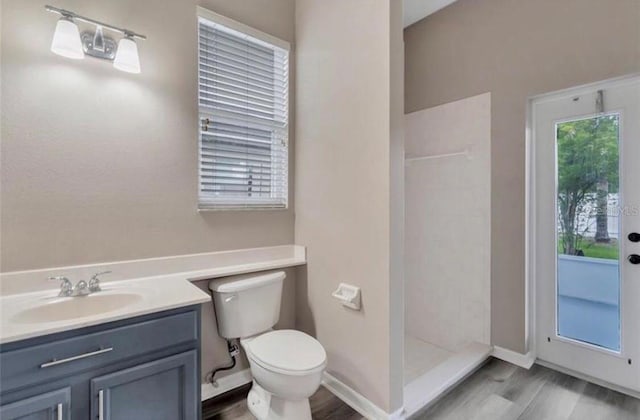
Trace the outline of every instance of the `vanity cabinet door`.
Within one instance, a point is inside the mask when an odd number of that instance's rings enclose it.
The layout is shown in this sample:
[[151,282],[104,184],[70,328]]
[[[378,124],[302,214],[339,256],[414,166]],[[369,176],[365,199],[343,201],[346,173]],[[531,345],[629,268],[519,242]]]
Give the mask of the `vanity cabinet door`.
[[102,420],[194,420],[199,418],[200,400],[198,377],[197,350],[182,353],[91,379],[91,392],[92,396],[91,409],[92,418]]
[[5,420],[70,420],[70,405],[71,391],[69,387],[42,394],[0,406],[0,419]]

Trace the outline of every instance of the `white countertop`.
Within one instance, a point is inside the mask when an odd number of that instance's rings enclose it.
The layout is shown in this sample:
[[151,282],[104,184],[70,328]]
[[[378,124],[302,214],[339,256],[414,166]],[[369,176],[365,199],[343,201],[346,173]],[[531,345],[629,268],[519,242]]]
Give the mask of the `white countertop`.
[[[12,342],[45,335],[109,322],[202,303],[209,302],[210,296],[192,284],[182,275],[157,276],[133,280],[106,283],[102,283],[102,291],[83,297],[75,297],[57,298],[57,290],[51,290],[11,295],[0,298],[0,344]],[[137,299],[125,306],[111,311],[104,311],[98,314],[55,321],[46,321],[28,322],[20,318],[20,314],[29,309],[73,299],[88,299],[113,294],[119,295],[123,293],[134,293]]]
[[[0,273],[0,344],[7,343],[50,334],[207,302],[212,298],[190,282],[227,276],[296,266],[306,264],[306,248],[296,245],[290,245],[228,251],[87,265],[4,273]],[[103,291],[84,297],[59,298],[57,285],[45,279],[50,276],[67,275],[74,285],[80,279],[88,279],[92,273],[109,270],[113,273],[103,277],[101,284]],[[87,299],[77,302],[85,314],[91,312],[92,305],[99,306],[100,300],[108,300],[107,295],[119,295],[111,303],[121,298],[131,299],[126,306],[85,316],[71,316],[67,319],[55,321],[49,320],[79,309],[73,305],[66,305],[64,301],[74,299]],[[25,312],[37,308],[40,314],[37,323],[24,316]]]
[[119,281],[175,274],[179,274],[184,278],[192,281],[302,265],[306,264],[306,249],[298,244],[258,248],[234,250],[133,260],[111,262],[72,266],[45,268],[23,271],[6,272],[0,273],[0,296],[28,293],[51,289],[55,287],[47,278],[51,276],[66,276],[74,283],[83,279],[87,281],[96,272],[111,271],[109,275],[100,278],[104,281]]

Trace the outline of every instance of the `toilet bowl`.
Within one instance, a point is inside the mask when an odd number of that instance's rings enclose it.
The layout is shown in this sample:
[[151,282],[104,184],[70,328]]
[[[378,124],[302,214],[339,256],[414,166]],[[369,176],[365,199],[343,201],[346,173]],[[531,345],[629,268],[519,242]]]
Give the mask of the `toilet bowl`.
[[265,333],[248,339],[241,340],[241,344],[247,355],[254,382],[248,401],[249,410],[260,420],[265,419],[298,419],[302,420],[311,419],[311,414],[308,399],[318,388],[322,379],[322,374],[326,366],[326,352],[319,342],[310,336],[301,332],[293,330],[280,330]]
[[311,412],[308,399],[319,388],[327,361],[326,352],[320,343],[312,337],[302,332],[294,330],[271,330],[279,318],[282,287],[285,276],[284,271],[264,275],[242,276],[226,279],[210,281],[209,287],[212,292],[219,334],[226,339],[238,338],[250,364],[250,369],[253,379],[253,385],[247,399],[249,410],[259,420],[311,420]]

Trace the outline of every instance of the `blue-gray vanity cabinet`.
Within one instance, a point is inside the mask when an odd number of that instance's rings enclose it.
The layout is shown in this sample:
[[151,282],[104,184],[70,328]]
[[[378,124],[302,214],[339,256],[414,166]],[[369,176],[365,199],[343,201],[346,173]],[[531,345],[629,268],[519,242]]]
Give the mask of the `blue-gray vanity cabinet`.
[[189,420],[197,418],[198,405],[192,396],[197,394],[198,382],[196,371],[197,361],[197,354],[194,350],[154,361],[95,378],[91,380],[92,406],[92,417],[104,420]]
[[9,345],[3,347],[0,356],[2,387],[6,389],[15,389],[35,383],[50,381],[62,376],[69,376],[75,373],[113,364],[119,361],[145,355],[181,344],[197,342],[199,334],[198,314],[192,310],[184,312],[166,314],[160,313],[155,317],[132,320],[121,325],[104,324],[103,328],[88,331],[76,330],[75,334],[55,334],[44,342],[36,339],[33,343],[28,339],[25,345],[9,351]]
[[70,420],[71,389],[68,387],[38,395],[1,406],[0,409],[0,419],[5,420]]
[[[109,400],[104,400],[104,419],[149,419],[196,420],[200,418],[199,360],[200,348],[200,306],[198,305],[103,324],[0,345],[0,419],[57,420],[58,402],[48,407],[50,393],[65,389],[67,401],[63,403],[63,420],[98,420],[99,389]],[[35,407],[35,401],[42,401],[42,412],[35,411],[30,417],[17,410],[28,402]],[[17,413],[15,418],[5,413]]]

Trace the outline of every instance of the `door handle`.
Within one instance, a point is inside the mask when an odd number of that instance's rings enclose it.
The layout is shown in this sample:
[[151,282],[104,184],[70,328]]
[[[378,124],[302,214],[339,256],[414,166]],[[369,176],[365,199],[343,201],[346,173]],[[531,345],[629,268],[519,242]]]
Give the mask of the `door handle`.
[[640,255],[636,254],[631,254],[627,258],[630,263],[635,265],[640,264]]
[[640,233],[634,232],[630,233],[629,233],[628,237],[629,241],[633,242],[635,243],[640,242]]
[[63,404],[61,403],[60,402],[57,406],[57,419],[59,420],[63,420]]

